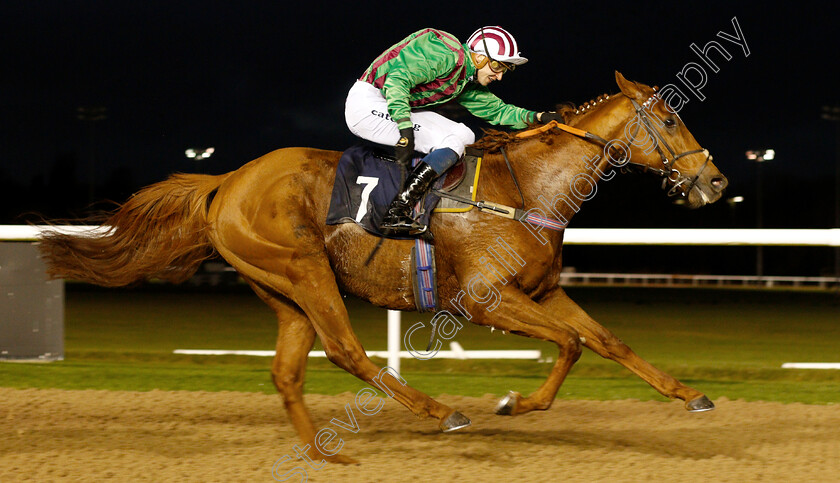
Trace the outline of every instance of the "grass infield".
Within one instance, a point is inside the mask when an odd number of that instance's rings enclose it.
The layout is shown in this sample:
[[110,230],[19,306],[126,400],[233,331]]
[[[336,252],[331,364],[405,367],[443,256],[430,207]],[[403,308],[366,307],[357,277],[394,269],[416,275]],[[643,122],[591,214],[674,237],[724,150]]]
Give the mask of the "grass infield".
[[[699,288],[599,288],[568,288],[568,294],[645,359],[712,398],[720,398],[823,404],[840,403],[840,370],[781,370],[782,362],[840,362],[840,296],[827,292],[731,290]],[[239,356],[188,356],[171,354],[174,349],[272,349],[275,341],[275,315],[245,288],[211,292],[153,286],[132,290],[107,290],[67,284],[64,361],[49,363],[0,363],[0,387],[68,389],[230,391],[275,393],[269,374],[270,358]],[[402,376],[415,387],[433,396],[445,393],[475,396],[486,394],[504,395],[509,389],[528,394],[544,381],[553,364],[530,361],[492,360],[411,360],[402,360]],[[627,369],[586,350],[558,393],[558,398],[666,400]],[[467,323],[455,338],[465,349],[540,349],[547,358],[556,356],[556,349],[550,343],[499,333]],[[346,301],[354,327],[366,350],[386,349],[386,318],[383,310],[349,297]],[[322,359],[310,359],[305,391],[312,393],[333,394],[356,391],[367,385]],[[419,320],[428,321],[430,317],[408,312],[403,317],[403,331]]]

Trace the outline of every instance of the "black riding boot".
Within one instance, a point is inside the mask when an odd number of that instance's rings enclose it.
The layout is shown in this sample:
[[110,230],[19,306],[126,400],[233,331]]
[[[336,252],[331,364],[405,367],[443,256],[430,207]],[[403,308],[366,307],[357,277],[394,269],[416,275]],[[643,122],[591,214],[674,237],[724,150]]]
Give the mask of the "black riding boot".
[[411,217],[412,209],[433,183],[438,176],[434,169],[425,162],[420,162],[407,177],[401,191],[392,202],[387,213],[383,219],[379,229],[386,235],[413,236],[426,232],[427,226],[419,223]]

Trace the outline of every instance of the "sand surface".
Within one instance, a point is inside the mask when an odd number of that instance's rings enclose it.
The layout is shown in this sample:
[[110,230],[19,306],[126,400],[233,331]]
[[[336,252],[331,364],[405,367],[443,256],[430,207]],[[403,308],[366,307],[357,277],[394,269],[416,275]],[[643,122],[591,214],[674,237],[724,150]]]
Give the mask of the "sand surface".
[[[293,446],[300,444],[286,415],[280,396],[251,393],[70,391],[0,389],[0,481],[201,481],[273,481],[272,466],[287,454],[292,457],[275,468],[279,477],[299,465],[307,469],[308,482],[386,482],[427,480],[436,482],[555,481],[840,481],[840,407],[718,400],[716,411],[694,414],[685,411],[680,402],[598,401],[556,401],[550,410],[513,417],[494,416],[495,397],[442,396],[438,399],[472,418],[472,426],[454,433],[440,434],[435,421],[418,419],[391,399],[378,414],[367,416],[355,412],[359,429],[356,434],[329,423],[333,417],[347,419],[344,404],[353,404],[353,393],[336,396],[306,395],[306,401],[319,428],[333,427],[345,444],[339,454],[355,458],[359,465],[327,465],[316,471],[295,458]],[[286,481],[303,481],[299,474],[290,473]]]

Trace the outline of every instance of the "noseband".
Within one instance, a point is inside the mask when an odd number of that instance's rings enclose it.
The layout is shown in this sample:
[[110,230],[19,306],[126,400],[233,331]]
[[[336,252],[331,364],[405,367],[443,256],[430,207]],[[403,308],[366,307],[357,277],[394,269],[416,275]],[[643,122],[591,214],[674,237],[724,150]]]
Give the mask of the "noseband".
[[[655,94],[641,105],[634,99],[628,97],[640,119],[645,130],[654,141],[656,149],[660,156],[663,168],[655,168],[628,160],[621,168],[625,170],[635,170],[646,173],[651,172],[658,175],[662,178],[662,190],[668,189],[667,195],[671,197],[679,195],[685,197],[689,193],[712,158],[708,150],[702,148],[683,152],[678,154],[654,127],[646,110],[649,104],[655,99],[661,99]],[[515,137],[522,138],[529,137],[551,129],[555,127],[574,135],[600,144],[606,147],[610,143],[602,137],[590,132],[554,121],[552,121],[540,127],[519,133]],[[695,176],[691,177],[683,175],[676,167],[676,162],[683,157],[699,153],[705,153],[707,157]],[[638,126],[628,143],[632,145],[639,131]],[[670,155],[670,159],[663,149],[663,145]]]
[[[647,165],[632,162],[628,160],[625,167],[647,172],[652,172],[662,177],[662,189],[668,189],[667,196],[672,197],[678,195],[685,197],[689,193],[712,158],[708,150],[703,148],[687,151],[677,154],[675,151],[654,126],[646,109],[649,104],[654,98],[659,99],[659,94],[655,94],[640,106],[635,99],[629,98],[647,133],[654,141],[656,150],[660,156],[663,165],[663,169],[653,168]],[[691,177],[683,175],[676,167],[677,161],[683,157],[699,153],[705,153],[707,157],[695,176]],[[638,126],[628,143],[632,145],[639,131]],[[670,160],[663,149],[663,145],[670,155]]]

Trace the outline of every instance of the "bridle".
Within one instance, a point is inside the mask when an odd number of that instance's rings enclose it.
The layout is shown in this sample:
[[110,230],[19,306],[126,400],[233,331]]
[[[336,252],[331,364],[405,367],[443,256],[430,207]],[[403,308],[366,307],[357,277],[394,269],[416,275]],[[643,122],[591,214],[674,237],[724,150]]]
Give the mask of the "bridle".
[[[647,165],[631,162],[629,148],[635,140],[639,132],[638,125],[628,142],[621,141],[627,146],[627,158],[623,164],[616,164],[621,170],[636,169],[645,172],[652,172],[662,177],[662,189],[668,189],[668,197],[679,195],[686,198],[712,158],[709,152],[703,148],[677,153],[654,127],[646,110],[651,103],[661,98],[655,93],[641,105],[627,95],[641,121],[641,124],[654,141],[656,149],[660,156],[663,168],[653,168]],[[564,230],[568,221],[561,217],[561,221],[535,213],[531,210],[525,210],[525,199],[505,149],[500,146],[500,151],[520,196],[521,209],[485,201],[478,201],[446,193],[439,190],[433,190],[437,195],[477,207],[481,211],[540,227],[560,231]],[[610,150],[607,154],[612,161],[613,150],[618,149],[602,137],[590,132],[553,120],[541,126],[516,133],[515,138],[527,138],[557,128],[588,141],[595,142]],[[706,158],[698,173],[693,177],[683,175],[675,166],[682,157],[705,152]],[[368,260],[372,258],[375,248]],[[605,100],[599,97],[598,102]]]
[[[653,168],[647,165],[632,162],[628,159],[625,167],[645,172],[652,172],[662,177],[662,189],[668,189],[667,196],[672,197],[677,195],[686,196],[692,190],[700,176],[712,158],[708,150],[701,148],[677,153],[654,126],[650,119],[647,109],[650,102],[655,99],[661,99],[655,94],[641,105],[634,99],[628,97],[641,121],[642,125],[648,134],[654,141],[656,150],[660,156],[663,165],[663,169]],[[706,159],[694,177],[685,176],[676,168],[676,164],[679,159],[696,153],[706,153]],[[639,131],[638,126],[628,143],[632,145]],[[663,150],[663,145],[671,156],[670,160]]]
[[[618,167],[625,171],[636,171],[656,174],[662,178],[662,189],[667,190],[667,195],[671,197],[679,195],[685,197],[692,190],[700,176],[712,158],[708,150],[703,148],[677,153],[653,125],[650,118],[650,114],[646,112],[649,104],[661,98],[655,93],[641,105],[634,99],[627,96],[635,109],[634,118],[637,114],[641,121],[641,125],[655,143],[654,147],[660,156],[663,168],[654,168],[648,165],[633,162],[628,158],[625,163]],[[519,133],[516,137],[528,137],[555,127],[574,135],[600,144],[605,147],[611,145],[608,141],[599,135],[555,121],[551,121],[542,127]],[[706,158],[698,173],[692,177],[684,175],[675,165],[682,157],[705,152]],[[627,143],[628,146],[632,145],[640,131],[638,126]]]

